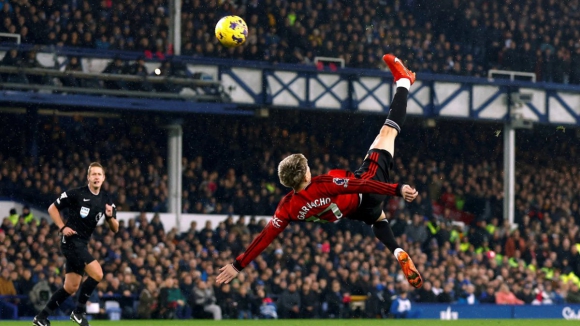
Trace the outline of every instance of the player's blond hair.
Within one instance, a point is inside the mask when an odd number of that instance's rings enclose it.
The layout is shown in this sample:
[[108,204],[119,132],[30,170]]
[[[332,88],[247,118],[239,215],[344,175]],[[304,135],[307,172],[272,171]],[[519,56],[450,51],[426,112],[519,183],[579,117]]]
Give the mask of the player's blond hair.
[[99,163],[97,162],[91,162],[87,170],[87,175],[90,175],[91,168],[96,167],[98,167],[102,169],[103,173],[103,175],[105,175],[105,171],[104,167]]
[[281,161],[278,166],[278,174],[281,184],[285,186],[290,188],[297,189],[303,182],[308,169],[307,160],[305,156],[301,154],[292,154]]

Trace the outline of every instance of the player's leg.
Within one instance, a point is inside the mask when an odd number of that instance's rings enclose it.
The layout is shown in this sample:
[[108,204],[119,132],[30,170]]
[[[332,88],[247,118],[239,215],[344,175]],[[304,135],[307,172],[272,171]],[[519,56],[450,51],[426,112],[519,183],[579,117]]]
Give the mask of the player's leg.
[[[78,270],[78,266],[70,265],[68,260],[67,263],[67,272],[65,276],[64,286],[60,289],[55,292],[51,297],[43,310],[35,317],[33,321],[33,325],[40,326],[46,326],[51,325],[47,318],[51,314],[70,296],[74,294],[78,289],[82,279],[82,268],[80,273]],[[77,270],[74,272],[71,270]]]
[[396,257],[408,281],[413,287],[418,288],[422,287],[423,281],[421,276],[408,253],[403,250],[398,244],[390,227],[389,222],[386,218],[384,211],[372,226],[374,234]]
[[[401,132],[401,128],[405,120],[407,105],[407,99],[410,87],[415,82],[415,74],[406,68],[401,60],[390,54],[386,54],[383,59],[393,74],[397,87],[396,92],[390,107],[389,115],[379,133],[372,144],[371,149],[387,150],[391,155],[391,161],[395,153],[395,138]],[[372,225],[374,234],[395,256],[399,262],[410,284],[417,288],[422,286],[422,280],[420,275],[409,256],[398,244],[387,220],[385,214],[381,210],[381,215]],[[379,181],[387,182],[388,179],[383,178]],[[381,166],[385,165],[380,162],[376,162]]]
[[401,132],[401,128],[405,120],[407,105],[407,99],[410,86],[415,82],[415,74],[407,69],[400,60],[391,54],[387,54],[382,58],[389,67],[394,77],[397,87],[395,95],[391,104],[388,116],[383,126],[371,146],[370,149],[382,149],[388,151],[394,158],[395,142],[396,136]]
[[90,296],[96,288],[99,283],[103,277],[103,273],[102,268],[98,261],[93,259],[93,260],[85,266],[85,271],[88,276],[86,280],[81,284],[77,305],[71,314],[71,320],[82,326],[88,326],[88,321],[85,316],[86,312],[86,304]]

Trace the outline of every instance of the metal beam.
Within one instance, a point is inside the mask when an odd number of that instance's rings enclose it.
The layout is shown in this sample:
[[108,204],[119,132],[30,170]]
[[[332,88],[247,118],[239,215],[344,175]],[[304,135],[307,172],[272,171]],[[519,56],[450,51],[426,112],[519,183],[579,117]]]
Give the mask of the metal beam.
[[8,66],[0,66],[0,73],[27,74],[34,75],[58,77],[72,77],[84,79],[113,80],[118,81],[137,82],[164,83],[168,83],[198,87],[221,86],[221,83],[217,81],[207,81],[195,79],[174,77],[154,76],[141,76],[121,74],[94,73],[90,73],[74,71],[61,71],[53,69],[43,68],[24,68]]
[[504,133],[504,143],[503,147],[504,151],[504,183],[503,218],[509,220],[511,226],[514,224],[515,203],[515,138],[516,130],[509,122],[505,124],[503,135]]
[[194,95],[154,92],[131,91],[119,90],[115,90],[96,88],[71,87],[59,86],[54,86],[31,84],[9,83],[0,83],[0,87],[4,89],[42,90],[49,91],[53,91],[69,93],[90,94],[99,95],[124,96],[138,98],[154,98],[163,99],[186,100],[209,101],[215,101],[221,98],[217,95]]
[[167,46],[173,46],[174,55],[181,55],[181,14],[182,0],[170,0],[170,27],[169,25],[170,33],[169,38],[172,43]]
[[182,137],[183,133],[181,123],[177,122],[165,127],[169,130],[168,141],[168,159],[167,157],[168,164],[169,194],[168,203],[169,201],[168,209],[169,213],[175,214],[176,224],[177,229],[180,230],[180,223],[182,208],[181,200],[182,198]]

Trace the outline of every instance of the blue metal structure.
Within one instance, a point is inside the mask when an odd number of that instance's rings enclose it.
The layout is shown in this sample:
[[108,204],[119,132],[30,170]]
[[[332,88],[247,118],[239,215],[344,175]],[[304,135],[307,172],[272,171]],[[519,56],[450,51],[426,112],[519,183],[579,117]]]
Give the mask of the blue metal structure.
[[[336,71],[321,71],[312,66],[296,65],[275,65],[259,62],[175,56],[170,60],[185,64],[190,73],[202,73],[205,78],[219,80],[232,97],[232,103],[226,104],[170,101],[87,96],[77,99],[56,94],[31,95],[30,93],[6,92],[0,93],[0,102],[37,103],[71,105],[91,103],[98,107],[138,110],[151,110],[179,112],[211,112],[229,114],[237,114],[245,112],[236,108],[261,108],[266,107],[311,110],[344,110],[366,112],[387,112],[395,89],[388,71],[361,69],[340,69]],[[546,83],[514,82],[507,80],[491,80],[480,78],[425,74],[421,73],[411,90],[408,110],[409,114],[431,118],[461,118],[507,122],[515,118],[540,123],[580,126],[580,86]],[[56,60],[62,70],[69,56],[80,57],[85,72],[100,72],[114,56],[119,56],[125,60],[135,60],[141,53],[128,52],[100,51],[81,49],[42,49],[37,56],[40,62],[48,66]],[[150,72],[159,66],[162,61],[153,59],[147,62]],[[0,51],[9,49],[0,46]]]

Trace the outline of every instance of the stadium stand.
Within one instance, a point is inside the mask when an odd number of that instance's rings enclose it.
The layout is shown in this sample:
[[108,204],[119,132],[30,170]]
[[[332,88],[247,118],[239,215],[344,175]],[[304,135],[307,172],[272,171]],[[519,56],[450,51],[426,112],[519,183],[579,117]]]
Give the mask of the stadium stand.
[[[538,81],[561,83],[580,84],[580,31],[579,1],[547,1],[525,0],[506,2],[497,0],[439,1],[437,10],[422,10],[430,4],[427,0],[387,2],[382,0],[317,2],[311,1],[252,0],[248,1],[210,1],[188,0],[182,2],[182,55],[186,56],[265,61],[275,63],[313,64],[317,56],[341,58],[351,68],[370,68],[385,67],[380,57],[389,51],[407,59],[413,71],[455,75],[485,77],[489,69],[511,70],[535,73]],[[174,53],[168,38],[168,5],[166,1],[157,0],[141,1],[128,0],[117,3],[106,1],[97,2],[83,1],[76,6],[52,0],[38,0],[31,3],[27,1],[8,1],[0,12],[3,32],[20,34],[22,43],[63,47],[76,47],[139,52],[149,59],[157,58],[162,60]],[[250,33],[245,47],[230,49],[221,47],[213,36],[213,27],[218,18],[227,14],[236,14],[246,18]],[[339,25],[337,21],[350,21]]]
[[[535,302],[577,302],[580,271],[578,186],[568,177],[577,173],[574,167],[559,163],[578,159],[572,146],[575,135],[544,126],[520,134],[518,151],[517,228],[513,229],[503,220],[501,206],[501,138],[496,137],[493,125],[440,123],[433,129],[411,122],[400,139],[394,178],[417,185],[422,198],[409,206],[394,198],[385,203],[395,234],[417,260],[426,281],[424,289],[409,291],[394,259],[362,224],[346,221],[321,227],[313,224],[294,225],[232,285],[214,289],[215,303],[220,306],[223,318],[268,318],[276,302],[278,317],[326,318],[388,316],[390,303],[403,290],[413,302],[497,303],[498,298],[516,298],[528,304]],[[121,226],[121,231],[113,237],[100,227],[89,245],[104,267],[106,276],[94,300],[102,305],[96,317],[109,318],[106,301],[118,302],[122,319],[148,315],[153,318],[211,318],[197,298],[194,290],[213,285],[217,269],[239,253],[263,227],[254,220],[247,225],[236,216],[269,215],[284,191],[276,180],[275,165],[296,143],[306,150],[314,175],[335,167],[356,168],[364,151],[360,146],[377,129],[375,116],[321,115],[283,111],[272,115],[268,120],[204,116],[185,123],[195,126],[184,140],[188,158],[184,160],[184,212],[228,213],[232,216],[220,224],[179,234],[174,230],[166,230],[158,219],[148,221],[142,215]],[[0,192],[23,199],[34,198],[33,204],[46,207],[61,190],[84,183],[84,167],[91,159],[103,159],[109,167],[107,187],[117,194],[120,210],[164,212],[167,180],[161,129],[151,128],[146,136],[130,118],[42,118],[43,131],[36,162],[18,150],[25,137],[20,131],[4,131],[7,147],[2,153]],[[14,216],[5,218],[1,226],[0,265],[2,269],[2,295],[18,295],[3,298],[18,305],[20,316],[32,315],[39,304],[29,280],[46,279],[52,292],[62,281],[62,262],[54,228],[44,220],[37,225]],[[534,145],[549,136],[562,145],[540,150]],[[81,152],[74,149],[72,140],[93,144],[93,150]],[[298,296],[303,303],[297,313],[290,308]],[[227,302],[238,302],[241,295],[248,306],[232,306]],[[0,115],[7,122],[15,123],[14,116]],[[368,296],[363,306],[357,304],[360,296]],[[223,160],[223,152],[233,153],[227,162]],[[228,128],[214,128],[219,121]],[[148,312],[146,305],[159,307]],[[469,131],[474,137],[460,137]]]

